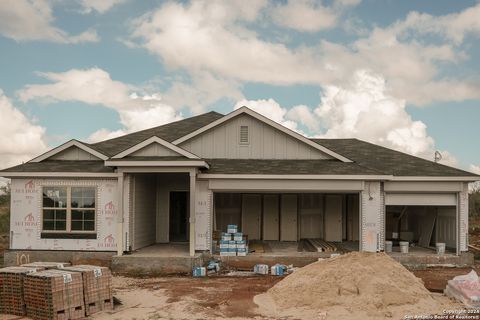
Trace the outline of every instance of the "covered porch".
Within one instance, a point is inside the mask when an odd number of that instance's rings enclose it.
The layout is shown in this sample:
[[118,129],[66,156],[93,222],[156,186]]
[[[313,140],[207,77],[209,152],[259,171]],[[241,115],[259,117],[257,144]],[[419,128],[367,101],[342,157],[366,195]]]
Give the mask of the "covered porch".
[[194,215],[195,211],[196,179],[197,168],[193,166],[187,166],[188,162],[182,167],[124,167],[119,169],[123,187],[120,191],[123,215],[119,215],[117,234],[122,243],[118,247],[117,256],[138,254],[143,257],[152,256],[184,256],[186,251],[188,257],[195,257],[195,222]]

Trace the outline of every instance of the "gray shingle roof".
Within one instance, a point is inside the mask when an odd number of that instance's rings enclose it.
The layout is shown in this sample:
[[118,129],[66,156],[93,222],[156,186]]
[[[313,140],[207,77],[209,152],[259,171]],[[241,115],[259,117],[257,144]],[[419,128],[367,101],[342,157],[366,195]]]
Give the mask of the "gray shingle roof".
[[475,174],[413,156],[397,151],[356,139],[310,139],[313,141],[329,149],[346,157],[360,165],[377,171],[387,175],[402,176],[475,176]]
[[2,170],[0,172],[81,172],[104,173],[109,173],[114,172],[114,168],[106,167],[105,168],[104,161],[73,161],[51,160],[47,160],[40,162],[29,162],[19,165]]
[[253,159],[208,159],[207,162],[211,167],[203,173],[216,174],[285,174],[300,175],[304,174],[315,175],[380,175],[378,171],[361,166],[355,163],[348,163],[337,160],[275,160]]
[[[345,163],[338,160],[270,160],[248,159],[213,159],[205,160],[210,164],[210,169],[203,172],[208,173],[241,174],[305,174],[364,175],[426,176],[476,176],[471,173],[423,159],[356,139],[310,139],[313,141],[355,162]],[[171,142],[223,117],[223,115],[216,112],[209,112],[204,114],[152,128],[136,132],[112,139],[88,145],[93,149],[111,157],[153,136],[157,136],[167,141]],[[62,161],[49,160],[36,163],[27,163],[6,169],[0,171],[8,172],[113,172],[113,168],[105,167],[103,161]],[[150,160],[166,160],[171,161],[187,159],[184,157],[126,157],[118,161],[131,160],[143,161]]]
[[110,157],[115,155],[151,137],[156,136],[169,142],[171,142],[200,128],[222,117],[222,114],[213,111],[207,113],[170,123],[160,126],[140,131],[89,145],[92,148]]

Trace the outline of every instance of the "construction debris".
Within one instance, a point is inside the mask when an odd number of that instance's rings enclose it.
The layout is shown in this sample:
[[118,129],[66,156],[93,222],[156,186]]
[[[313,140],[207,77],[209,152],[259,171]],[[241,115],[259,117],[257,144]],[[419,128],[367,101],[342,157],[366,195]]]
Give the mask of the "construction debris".
[[22,267],[8,267],[0,269],[0,314],[9,314],[21,316],[26,315],[26,309],[24,297],[24,279],[25,275],[35,272],[43,270],[41,269]]
[[193,278],[194,277],[205,277],[206,275],[206,268],[204,267],[194,267],[192,271]]
[[337,251],[337,247],[333,244],[322,239],[307,239],[307,240],[317,251],[318,252],[335,252]]
[[446,308],[432,297],[431,293],[426,290],[422,282],[406,269],[387,255],[382,253],[355,252],[313,263],[297,270],[263,294],[256,296],[254,300],[260,307],[260,312],[272,316],[272,309],[277,317],[288,316],[305,319],[316,319],[319,313],[326,312],[328,319],[364,319],[392,317],[396,319],[403,318],[407,314],[429,314],[440,313]]
[[36,320],[58,320],[79,319],[85,317],[85,313],[82,274],[78,272],[70,272],[52,269],[26,275],[24,281],[24,294],[26,306],[27,316]]
[[256,264],[254,267],[254,273],[259,274],[268,274],[269,272],[269,266],[265,264]]
[[445,295],[458,301],[462,303],[468,307],[473,307],[477,308],[480,307],[480,280],[476,272],[473,270],[466,275],[457,276],[450,280],[449,280],[446,288],[444,291]]

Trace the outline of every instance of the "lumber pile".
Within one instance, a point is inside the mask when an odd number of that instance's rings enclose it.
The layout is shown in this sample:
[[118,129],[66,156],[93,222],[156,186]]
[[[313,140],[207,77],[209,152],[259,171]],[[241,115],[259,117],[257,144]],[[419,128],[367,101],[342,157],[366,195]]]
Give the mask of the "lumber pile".
[[0,269],[0,314],[9,314],[21,316],[26,315],[26,307],[24,297],[24,279],[25,275],[42,270],[44,269],[39,269],[23,267],[7,267]]
[[62,270],[67,271],[78,272],[82,275],[85,310],[87,317],[97,312],[104,310],[113,310],[112,274],[109,269],[110,268],[87,265],[77,265],[70,267],[66,267]]
[[37,320],[58,320],[79,319],[85,317],[85,312],[83,292],[83,283],[81,273],[50,269],[26,275],[24,281],[24,294],[26,306],[27,316]]
[[329,242],[327,242],[322,239],[308,239],[309,243],[313,246],[315,247],[318,252],[335,252],[337,251],[337,247],[333,244]]

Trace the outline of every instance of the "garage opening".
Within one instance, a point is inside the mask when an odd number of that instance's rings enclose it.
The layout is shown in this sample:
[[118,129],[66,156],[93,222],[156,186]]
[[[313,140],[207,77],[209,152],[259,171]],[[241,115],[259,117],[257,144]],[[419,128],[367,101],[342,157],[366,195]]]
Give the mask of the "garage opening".
[[359,228],[359,194],[292,193],[228,193],[216,192],[214,196],[214,237],[226,231],[228,225],[233,224],[247,237],[252,246],[262,252],[281,250],[286,251],[321,251],[330,248],[329,250],[348,251],[358,250]]
[[438,243],[441,247],[445,243],[446,252],[456,253],[456,206],[396,205],[386,205],[386,240],[393,242],[393,251],[400,251],[400,242],[408,242],[409,252],[435,252]]

